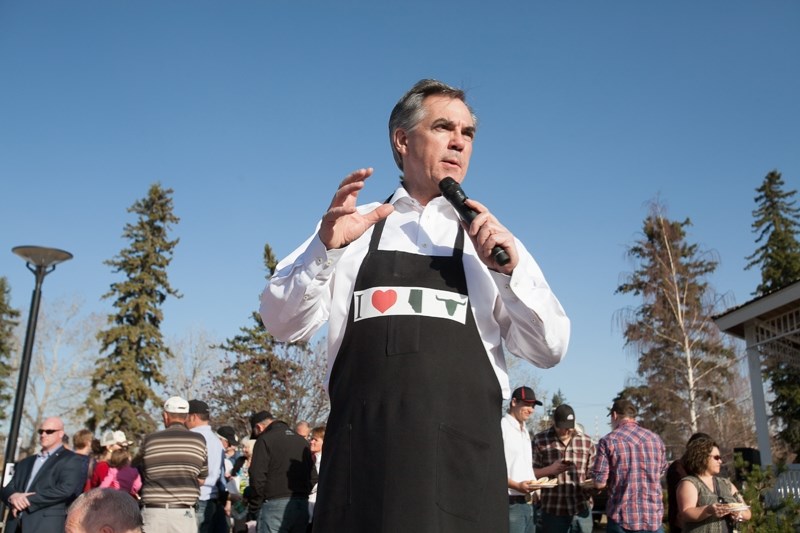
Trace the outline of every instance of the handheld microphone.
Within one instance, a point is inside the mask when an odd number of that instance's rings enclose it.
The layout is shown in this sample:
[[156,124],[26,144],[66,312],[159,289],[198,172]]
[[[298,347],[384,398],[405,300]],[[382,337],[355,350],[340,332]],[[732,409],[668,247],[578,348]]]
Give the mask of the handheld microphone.
[[[452,177],[446,177],[439,182],[440,190],[445,199],[447,199],[456,210],[460,217],[469,225],[475,218],[479,214],[464,203],[468,198],[459,184]],[[510,262],[510,258],[505,250],[497,244],[492,250],[492,256],[499,266],[503,266]]]

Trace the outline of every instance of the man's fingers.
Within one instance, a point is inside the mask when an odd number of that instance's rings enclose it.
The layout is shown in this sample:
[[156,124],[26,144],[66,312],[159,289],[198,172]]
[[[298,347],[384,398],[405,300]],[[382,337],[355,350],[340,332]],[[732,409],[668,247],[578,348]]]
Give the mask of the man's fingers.
[[363,216],[369,224],[373,225],[381,220],[385,218],[394,211],[394,207],[390,204],[382,204],[376,208]]
[[369,167],[356,170],[344,178],[340,184],[339,188],[345,187],[347,185],[358,182],[362,182],[370,176],[371,176],[373,172],[373,168]]

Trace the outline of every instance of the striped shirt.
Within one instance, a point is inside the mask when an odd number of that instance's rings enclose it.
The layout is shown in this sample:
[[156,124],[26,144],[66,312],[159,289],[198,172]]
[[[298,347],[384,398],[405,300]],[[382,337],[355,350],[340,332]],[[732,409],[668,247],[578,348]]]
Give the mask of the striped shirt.
[[557,477],[559,484],[555,487],[541,491],[541,509],[548,514],[559,516],[572,516],[591,509],[591,499],[585,491],[580,488],[580,484],[590,477],[595,455],[595,445],[589,437],[583,434],[574,433],[568,444],[564,444],[557,436],[555,429],[552,427],[547,430],[536,434],[533,439],[533,465],[534,469],[544,468],[557,461],[564,460],[571,461],[574,465]]
[[170,504],[193,505],[197,502],[200,492],[198,478],[208,477],[206,442],[202,435],[188,430],[183,424],[173,423],[167,429],[150,434],[145,437],[141,451],[142,488],[140,493],[143,504]]
[[607,517],[626,529],[635,530],[655,531],[661,526],[663,518],[662,490],[660,480],[667,468],[667,464],[664,443],[658,435],[638,425],[634,420],[622,419],[614,430],[599,441],[596,458],[592,472],[595,483],[607,485],[608,492]]

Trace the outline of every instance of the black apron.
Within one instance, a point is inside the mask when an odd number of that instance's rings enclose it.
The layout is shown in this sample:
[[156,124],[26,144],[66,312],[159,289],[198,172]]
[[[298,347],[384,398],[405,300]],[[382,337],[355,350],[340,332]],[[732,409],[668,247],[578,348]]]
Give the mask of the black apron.
[[[345,333],[330,376],[331,412],[327,428],[313,523],[315,533],[489,533],[508,531],[507,479],[500,422],[503,396],[476,327],[467,296],[467,285],[462,262],[464,233],[460,226],[452,256],[428,256],[378,249],[385,220],[375,226],[367,253],[357,275]],[[391,314],[404,306],[405,312]],[[434,317],[425,314],[432,309]]]

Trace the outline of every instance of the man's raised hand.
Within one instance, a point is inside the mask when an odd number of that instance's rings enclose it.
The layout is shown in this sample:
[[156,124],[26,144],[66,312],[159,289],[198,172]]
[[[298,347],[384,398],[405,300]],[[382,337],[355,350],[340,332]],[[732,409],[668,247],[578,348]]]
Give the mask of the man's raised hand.
[[373,168],[363,168],[353,172],[342,181],[331,202],[329,208],[322,219],[319,235],[322,242],[328,250],[342,248],[360,237],[372,226],[389,215],[395,209],[389,204],[382,204],[373,210],[362,215],[356,209],[357,195],[364,186],[366,179],[373,174]]

